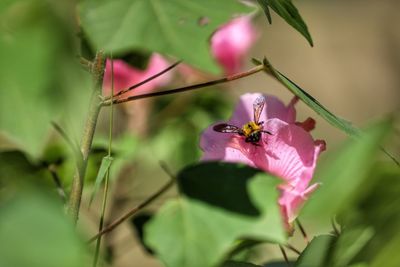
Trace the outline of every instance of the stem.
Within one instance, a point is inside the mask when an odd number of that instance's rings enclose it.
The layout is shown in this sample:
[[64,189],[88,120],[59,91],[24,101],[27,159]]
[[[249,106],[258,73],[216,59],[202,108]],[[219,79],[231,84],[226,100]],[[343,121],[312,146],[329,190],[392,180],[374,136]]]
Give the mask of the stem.
[[290,244],[286,244],[285,247],[289,249],[295,253],[299,255],[302,253],[297,249],[291,245]]
[[80,150],[82,154],[81,162],[79,163],[73,179],[71,191],[68,205],[67,212],[72,218],[75,223],[76,223],[78,219],[84,183],[84,179],[87,166],[87,162],[91,147],[98,118],[101,107],[101,102],[100,98],[104,73],[104,65],[105,59],[103,54],[100,50],[96,55],[93,65],[92,72],[94,88],[90,103],[89,110],[81,141]]
[[[159,96],[173,94],[193,90],[218,84],[227,82],[246,77],[261,71],[265,70],[265,66],[262,64],[247,71],[222,78],[215,80],[197,84],[192,85],[173,89],[163,91],[144,94],[140,95],[132,96],[122,99],[117,99],[113,100],[113,104],[119,104],[140,99]],[[106,100],[102,102],[102,106],[107,106],[111,104],[111,100]]]
[[151,203],[170,188],[175,182],[175,179],[172,179],[162,187],[156,192],[144,201],[126,213],[99,232],[94,236],[88,240],[88,243],[90,243],[106,233],[110,232],[123,222]]
[[283,245],[279,245],[279,247],[286,263],[288,267],[289,266],[290,267],[291,265],[287,256],[286,252],[282,246]]
[[[110,166],[109,166],[106,173],[103,198],[101,214],[99,224],[99,232],[103,229],[105,213],[107,201],[108,192],[109,186]],[[113,118],[113,106],[112,102],[111,102],[110,110],[109,136],[108,153],[108,157],[111,157],[112,142]],[[98,261],[101,242],[101,237],[100,235],[97,239],[94,258],[93,265],[93,267],[96,267]],[[111,101],[114,100],[113,99],[114,89],[114,76],[113,59],[111,62]],[[112,53],[111,55],[111,60],[112,58]]]
[[305,239],[306,243],[310,243],[309,242],[308,236],[304,228],[300,222],[299,219],[294,220],[296,221],[296,223],[300,230],[304,239]]
[[130,91],[143,85],[158,77],[171,70],[181,63],[183,61],[178,61],[163,70],[136,84],[128,88],[118,92],[117,94],[105,97],[104,100],[108,100],[113,98],[114,97],[118,97],[125,93]]

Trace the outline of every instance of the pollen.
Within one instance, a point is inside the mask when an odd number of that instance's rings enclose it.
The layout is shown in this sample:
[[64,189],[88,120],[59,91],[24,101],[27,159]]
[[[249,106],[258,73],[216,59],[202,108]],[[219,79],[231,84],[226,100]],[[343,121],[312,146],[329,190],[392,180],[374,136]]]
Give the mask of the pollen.
[[243,133],[245,136],[246,137],[250,136],[251,133],[256,132],[261,130],[261,126],[254,122],[255,121],[251,121],[244,125],[243,125],[242,129]]

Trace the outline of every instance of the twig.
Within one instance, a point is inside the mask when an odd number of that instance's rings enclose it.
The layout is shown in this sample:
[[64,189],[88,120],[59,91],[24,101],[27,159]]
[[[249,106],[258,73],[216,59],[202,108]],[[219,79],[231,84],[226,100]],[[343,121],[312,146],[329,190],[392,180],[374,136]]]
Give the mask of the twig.
[[93,91],[87,119],[85,125],[80,147],[80,151],[82,154],[82,161],[77,168],[73,179],[71,191],[68,205],[67,212],[72,218],[75,223],[76,223],[78,219],[84,183],[84,179],[86,172],[88,158],[90,151],[99,114],[101,108],[99,95],[101,95],[102,85],[104,73],[104,66],[105,60],[103,52],[99,51],[96,55],[93,65],[92,72],[94,88]]
[[299,255],[302,253],[297,249],[291,245],[290,244],[286,244],[285,247],[289,249],[295,253]]
[[100,231],[94,236],[88,240],[88,243],[90,243],[97,239],[98,237],[103,235],[106,233],[110,232],[123,222],[135,214],[142,209],[150,204],[165,192],[175,183],[175,179],[173,178],[163,186],[156,192],[144,201],[135,207],[130,210],[119,218],[117,219],[102,230]]
[[288,264],[286,265],[290,267],[291,265],[287,256],[286,252],[282,246],[283,245],[279,245],[279,247],[286,263]]
[[108,96],[103,99],[105,100],[109,100],[113,97],[114,98],[121,96],[121,95],[126,93],[147,83],[152,80],[158,77],[171,70],[180,64],[183,61],[178,61],[176,62],[165,69],[136,84],[128,88],[118,92],[118,93],[112,96]]
[[[154,97],[172,94],[193,90],[214,85],[231,81],[246,77],[266,69],[265,66],[261,64],[247,71],[236,74],[215,80],[197,84],[182,87],[168,90],[150,93],[139,95],[132,96],[122,99],[116,99],[112,102],[115,104],[120,104],[126,102],[132,101],[145,98]],[[109,99],[102,102],[102,106],[107,106],[111,104]]]
[[93,63],[85,58],[84,57],[80,57],[79,60],[82,67],[86,70],[90,72],[91,72],[93,67]]
[[296,221],[296,223],[300,230],[304,239],[305,239],[306,243],[310,243],[309,242],[308,236],[304,228],[300,222],[298,218],[294,221]]

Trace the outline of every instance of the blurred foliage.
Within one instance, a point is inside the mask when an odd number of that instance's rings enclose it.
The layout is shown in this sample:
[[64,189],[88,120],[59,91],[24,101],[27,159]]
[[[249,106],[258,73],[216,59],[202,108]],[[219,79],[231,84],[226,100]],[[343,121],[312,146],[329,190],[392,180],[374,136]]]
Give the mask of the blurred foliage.
[[10,1],[0,9],[0,66],[1,70],[0,79],[0,127],[13,142],[32,156],[38,157],[48,139],[48,133],[51,128],[50,120],[62,121],[62,125],[68,126],[68,132],[78,133],[83,121],[81,114],[86,107],[90,87],[88,81],[88,75],[83,73],[76,57],[78,55],[73,20],[73,5],[66,2],[58,3],[51,1],[42,1]]
[[[78,142],[91,92],[90,77],[79,64],[79,55],[89,56],[100,47],[116,53],[135,66],[145,68],[150,52],[157,51],[172,57],[181,58],[199,68],[216,73],[218,69],[209,52],[209,36],[221,25],[234,15],[252,12],[252,8],[231,0],[215,1],[156,0],[80,1],[79,14],[76,14],[76,3],[67,1],[7,0],[0,2],[0,120],[1,138],[13,144],[13,149],[0,148],[0,240],[0,266],[87,266],[90,253],[71,223],[64,215],[53,174],[58,176],[67,194],[77,164],[70,146],[51,127],[51,120],[59,123],[73,141]],[[229,260],[231,251],[250,239],[259,242],[284,243],[287,239],[277,203],[276,179],[253,169],[235,164],[201,163],[192,165],[200,159],[201,152],[198,146],[200,134],[210,123],[228,118],[231,105],[228,95],[216,90],[209,89],[195,94],[185,94],[154,99],[147,123],[148,130],[143,137],[121,128],[113,139],[111,179],[126,175],[125,168],[136,163],[143,169],[152,171],[161,159],[179,170],[178,182],[181,195],[176,199],[169,201],[153,216],[139,216],[132,221],[136,225],[139,235],[167,266],[258,266],[250,263]],[[391,162],[377,161],[383,141],[393,131],[390,117],[368,129],[357,138],[350,140],[334,152],[329,151],[324,163],[319,166],[315,178],[323,184],[308,202],[302,215],[317,224],[327,224],[335,215],[341,229],[315,237],[294,264],[299,267],[400,266],[400,169]],[[333,125],[351,134],[359,133],[357,129],[324,108],[318,101],[283,75],[271,67],[274,76],[315,111]],[[291,0],[259,1],[268,16],[270,7],[306,37],[312,43],[308,30]],[[97,177],[103,177],[101,163],[107,152],[108,139],[100,131],[96,136],[88,164],[85,190],[90,189]],[[270,262],[263,266],[286,266],[281,262]],[[77,16],[82,24],[83,29],[79,28]]]
[[72,223],[65,217],[61,203],[52,196],[47,195],[41,191],[27,186],[26,190],[23,190],[7,198],[0,203],[0,240],[0,266],[20,267],[24,266],[41,267],[74,267],[87,266],[89,255],[84,243],[77,234]]

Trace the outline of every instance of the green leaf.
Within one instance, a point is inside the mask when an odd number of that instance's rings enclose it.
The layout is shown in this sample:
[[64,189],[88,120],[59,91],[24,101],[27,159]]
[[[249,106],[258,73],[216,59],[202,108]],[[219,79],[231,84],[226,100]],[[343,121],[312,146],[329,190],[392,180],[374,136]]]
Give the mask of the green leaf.
[[322,184],[321,188],[316,191],[303,209],[303,215],[312,217],[315,220],[324,220],[328,221],[334,215],[351,207],[358,195],[363,194],[369,183],[367,179],[376,156],[384,139],[390,132],[392,128],[392,119],[389,118],[367,129],[356,139],[352,139],[345,143],[342,148],[325,161],[325,166],[317,170],[316,176]]
[[335,249],[332,256],[332,266],[336,266],[339,267],[344,266],[348,266],[351,261],[360,251],[372,237],[374,233],[372,227],[360,227],[353,229],[345,229],[340,235],[335,245]]
[[[1,25],[0,30],[0,88],[0,129],[15,146],[27,152],[36,159],[41,153],[48,138],[48,133],[51,128],[50,121],[64,119],[78,124],[81,120],[82,104],[85,100],[89,90],[83,90],[88,80],[87,74],[79,72],[80,67],[76,59],[77,52],[73,50],[73,41],[75,34],[72,30],[72,23],[64,18],[74,18],[67,16],[72,8],[63,10],[63,16],[58,16],[55,11],[56,7],[49,2],[30,0],[25,1],[13,1],[0,10]],[[68,128],[75,128],[75,124]]]
[[[211,267],[221,262],[236,240],[242,237],[246,237],[277,242],[285,242],[285,233],[281,220],[279,208],[277,204],[278,193],[276,187],[278,180],[264,173],[259,173],[249,167],[236,164],[208,163],[202,163],[184,169],[177,177],[184,194],[180,199],[168,201],[145,227],[145,241],[156,253],[167,266],[181,267],[185,266],[198,267]],[[250,207],[248,196],[250,196],[252,204],[260,211],[258,216],[243,210],[243,206],[239,209],[232,209],[231,203],[235,200],[238,205],[243,201]],[[203,188],[195,191],[188,189],[189,181],[193,183],[193,187]],[[247,193],[240,189],[234,189],[238,186],[243,186],[248,189]],[[214,194],[217,190],[213,187],[219,189],[222,197],[218,197]],[[218,181],[212,183],[207,188],[203,187],[213,180]],[[248,183],[236,182],[235,180],[244,180]],[[238,195],[231,194],[238,191]],[[171,251],[171,244],[175,245]],[[202,194],[202,190],[208,190]],[[206,193],[210,192],[209,198]]]
[[101,163],[95,182],[93,192],[92,192],[90,200],[89,205],[91,204],[103,181],[106,175],[106,174],[110,167],[113,160],[113,157],[109,156],[104,156],[101,162]]
[[256,265],[251,263],[246,262],[232,261],[230,260],[225,262],[220,266],[223,267],[261,267],[260,265]]
[[138,240],[143,247],[149,254],[153,255],[154,253],[144,242],[144,227],[150,220],[153,216],[153,214],[149,213],[142,213],[138,215],[133,217],[130,221],[132,228],[134,228],[135,232],[136,232],[136,236]]
[[384,245],[380,251],[380,252],[371,263],[370,267],[379,267],[383,266],[388,267],[398,267],[400,263],[400,255],[399,251],[400,243],[400,235],[398,231],[396,232],[393,237],[393,234],[390,240],[387,240],[386,244]]
[[[281,261],[279,262],[271,262],[263,265],[263,267],[288,267],[288,263],[284,261],[283,262]],[[290,262],[291,265],[289,266],[293,266],[293,264],[294,263]]]
[[307,39],[310,45],[313,46],[313,41],[311,36],[308,30],[307,26],[303,20],[297,9],[294,5],[291,0],[258,0],[259,5],[261,6],[270,24],[272,23],[271,14],[270,16],[269,6],[281,17],[290,25],[294,28]]
[[55,199],[48,197],[42,192],[35,192],[26,190],[14,196],[6,201],[1,203],[0,208],[0,235],[2,242],[0,242],[0,266],[12,266],[49,267],[83,267],[89,264],[86,259],[86,248],[83,241],[77,235],[74,226],[64,215],[62,205]]
[[295,267],[322,267],[326,266],[327,257],[331,249],[335,239],[335,237],[330,235],[321,235],[314,238],[301,254],[295,264]]
[[[215,73],[220,71],[210,54],[209,43],[210,36],[218,27],[232,18],[234,14],[249,13],[251,9],[237,1],[225,0],[216,1],[212,0],[167,0],[120,0],[116,1],[100,0],[85,0],[80,7],[80,15],[83,29],[96,49],[104,49],[115,54],[135,50],[155,51],[178,58],[201,69]],[[209,22],[205,25],[201,25],[200,21],[204,18]]]
[[[317,100],[277,70],[276,70],[266,58],[263,62],[267,68],[266,72],[271,75],[284,85],[290,91],[295,95],[300,98],[303,102],[333,126],[345,132],[351,136],[358,135],[360,130],[355,127],[349,122],[343,119],[338,117],[331,112],[326,108]],[[253,59],[257,64],[261,64],[260,60]]]
[[360,261],[366,261],[371,262],[384,250],[389,241],[393,239],[393,233],[398,233],[400,222],[400,170],[397,166],[390,162],[379,162],[372,167],[369,176],[368,184],[364,186],[362,197],[353,208],[340,215],[338,219],[344,227],[353,228],[371,227],[375,233],[371,239],[357,256]]

